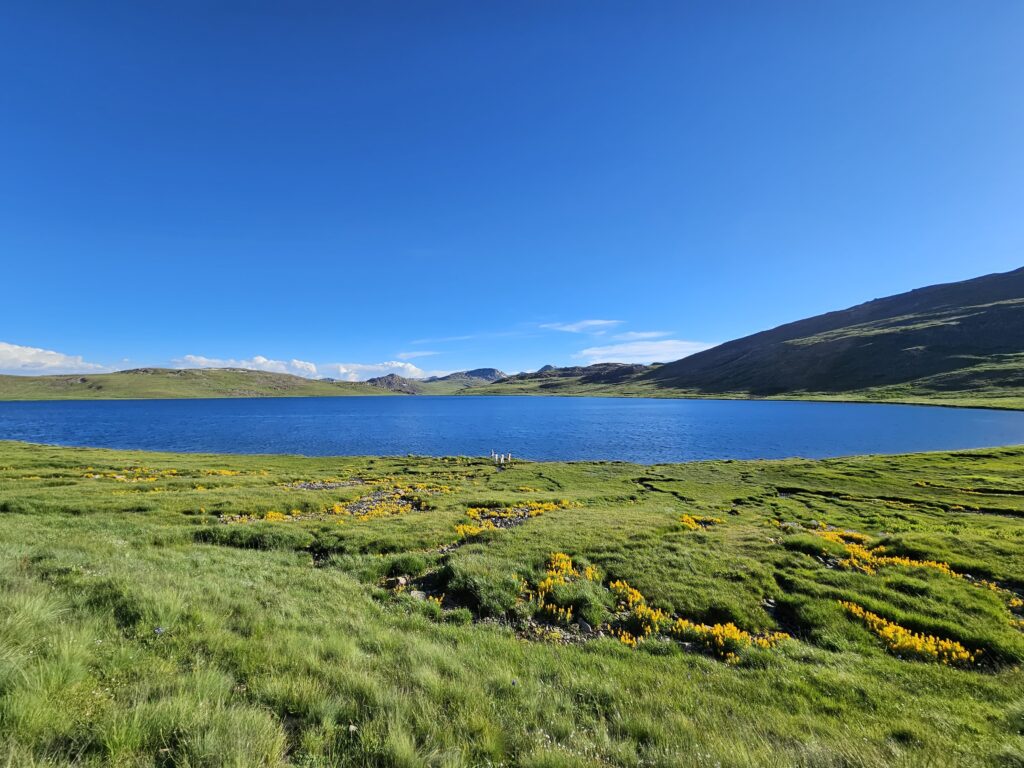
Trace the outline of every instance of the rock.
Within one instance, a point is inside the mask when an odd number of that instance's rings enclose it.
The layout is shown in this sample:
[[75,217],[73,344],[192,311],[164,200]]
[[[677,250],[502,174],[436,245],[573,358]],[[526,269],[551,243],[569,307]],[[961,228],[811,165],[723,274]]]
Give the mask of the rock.
[[425,592],[418,590],[413,590],[409,592],[409,593],[412,598],[416,600],[423,601],[427,600],[427,595]]
[[581,632],[589,634],[593,631],[593,627],[586,621],[581,618],[577,620],[577,623]]

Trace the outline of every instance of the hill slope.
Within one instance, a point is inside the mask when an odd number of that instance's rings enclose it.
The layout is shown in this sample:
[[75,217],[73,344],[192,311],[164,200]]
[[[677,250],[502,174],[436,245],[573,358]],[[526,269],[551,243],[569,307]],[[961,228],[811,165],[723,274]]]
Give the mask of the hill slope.
[[287,374],[239,369],[184,369],[144,368],[105,374],[38,376],[0,376],[0,400],[142,399],[157,398],[300,397],[358,395],[380,395],[386,393],[362,383],[313,380]]
[[919,289],[803,320],[732,341],[672,363],[609,372],[609,365],[557,369],[517,376],[474,392],[492,394],[603,394],[667,396],[775,397],[918,402],[1024,408],[1024,268],[1009,272]]
[[1024,268],[1012,272],[990,275],[962,282],[932,286],[796,322],[721,345],[643,374],[643,379],[664,387],[707,393],[738,393],[762,396],[805,393],[852,394],[884,396],[1019,396],[1024,388]]
[[370,379],[365,383],[394,393],[441,395],[453,394],[469,388],[484,386],[506,378],[506,374],[495,368],[481,368],[457,372],[443,376],[436,376],[423,379],[413,379],[391,374]]

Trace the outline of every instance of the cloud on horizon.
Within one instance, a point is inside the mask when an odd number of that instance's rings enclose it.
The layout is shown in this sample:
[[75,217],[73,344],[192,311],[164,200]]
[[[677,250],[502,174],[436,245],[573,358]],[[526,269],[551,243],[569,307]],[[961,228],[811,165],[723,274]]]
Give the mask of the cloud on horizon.
[[0,373],[30,375],[93,373],[109,371],[110,367],[85,361],[82,356],[70,355],[51,350],[0,342]]
[[595,319],[579,320],[573,323],[551,323],[541,324],[540,327],[544,329],[555,330],[573,333],[592,333],[598,335],[604,333],[608,329],[621,324],[625,321],[617,320]]
[[715,345],[708,343],[675,339],[664,339],[657,341],[637,341],[586,348],[573,356],[578,359],[584,359],[590,364],[603,362],[642,363],[667,362],[676,360],[710,348]]
[[315,363],[296,359],[286,360],[277,360],[258,355],[248,359],[213,358],[189,354],[173,361],[177,368],[236,368],[290,374],[312,379],[327,378],[356,382],[393,373],[403,377],[420,379],[435,376],[447,375],[451,371],[426,371],[411,363],[399,360],[370,363],[347,362],[341,363]]
[[279,373],[286,373],[309,378],[318,378],[319,374],[316,364],[311,362],[293,359],[287,361],[270,359],[258,354],[249,359],[231,359],[211,358],[200,355],[189,354],[173,361],[176,367],[183,368],[238,368]]
[[387,361],[379,363],[335,363],[322,365],[321,369],[330,377],[347,381],[361,381],[393,373],[406,378],[419,379],[435,376],[445,375],[451,371],[426,371],[411,363],[400,361]]

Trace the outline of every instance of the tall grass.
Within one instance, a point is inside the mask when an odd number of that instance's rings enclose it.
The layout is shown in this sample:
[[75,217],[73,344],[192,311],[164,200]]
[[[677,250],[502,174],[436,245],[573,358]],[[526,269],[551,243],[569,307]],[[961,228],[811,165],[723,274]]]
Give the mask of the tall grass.
[[[0,556],[0,765],[239,766],[677,766],[978,766],[1015,765],[1024,752],[1023,639],[1005,593],[933,570],[891,567],[869,574],[836,566],[839,551],[812,532],[819,523],[862,532],[898,552],[940,557],[1013,591],[1024,589],[1024,495],[1007,493],[978,504],[975,476],[991,487],[1024,491],[1024,450],[811,462],[721,463],[645,467],[617,464],[524,464],[503,473],[473,460],[329,459],[146,454],[2,444],[0,453]],[[695,621],[733,621],[748,630],[786,630],[794,640],[731,665],[671,639],[653,637],[632,650],[610,636],[576,644],[520,639],[510,620],[530,615],[519,601],[522,582],[537,583],[553,551],[600,569],[601,580],[558,593],[597,622],[609,616],[603,584],[624,578],[658,608]],[[270,509],[316,510],[367,493],[361,486],[307,492],[288,487],[293,481],[338,478],[448,484],[456,490],[430,498],[436,508],[363,521],[328,517],[276,523],[221,523],[218,518]],[[866,627],[847,616],[837,601],[850,600],[899,624],[984,649],[982,665],[965,669],[897,658]],[[471,501],[553,497],[577,502],[443,553]],[[157,480],[137,483],[83,477],[142,464]],[[678,524],[682,513],[715,516],[724,522],[703,532]],[[407,596],[417,586],[446,593],[444,608]],[[405,591],[393,591],[398,576],[414,581]]]

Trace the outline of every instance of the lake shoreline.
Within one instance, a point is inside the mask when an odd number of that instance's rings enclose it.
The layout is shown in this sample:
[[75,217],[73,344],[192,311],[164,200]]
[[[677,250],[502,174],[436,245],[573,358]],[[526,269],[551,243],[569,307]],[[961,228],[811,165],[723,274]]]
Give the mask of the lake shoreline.
[[332,398],[239,398],[0,402],[0,438],[61,445],[199,453],[371,456],[487,456],[493,451],[535,461],[623,461],[650,465],[703,460],[813,458],[957,450],[1024,443],[1024,413],[1018,411],[958,408],[879,407],[876,403],[847,403],[838,401],[499,396],[457,398],[425,395],[412,398],[384,397]]

